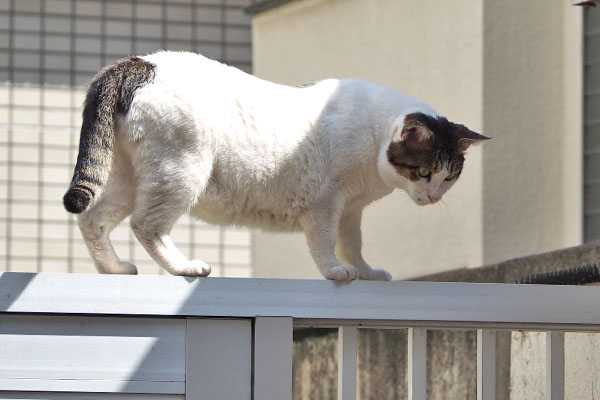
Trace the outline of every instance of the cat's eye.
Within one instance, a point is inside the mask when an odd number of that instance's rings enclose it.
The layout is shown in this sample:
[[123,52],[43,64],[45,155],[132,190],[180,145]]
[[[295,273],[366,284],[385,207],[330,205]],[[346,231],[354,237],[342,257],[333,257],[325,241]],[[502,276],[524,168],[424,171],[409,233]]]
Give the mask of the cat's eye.
[[456,175],[452,175],[448,176],[446,179],[445,177],[445,181],[451,181],[455,179],[456,177]]
[[420,177],[424,178],[428,177],[431,173],[432,172],[428,169],[423,167],[419,167],[417,172]]

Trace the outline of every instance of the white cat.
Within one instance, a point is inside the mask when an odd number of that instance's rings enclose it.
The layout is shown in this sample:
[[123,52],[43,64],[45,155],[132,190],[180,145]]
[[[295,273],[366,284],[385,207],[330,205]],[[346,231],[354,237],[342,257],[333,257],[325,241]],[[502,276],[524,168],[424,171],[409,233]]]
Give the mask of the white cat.
[[418,205],[436,203],[459,177],[467,146],[488,138],[444,119],[428,105],[383,86],[359,80],[327,80],[303,87],[291,87],[270,83],[196,54],[179,52],[160,52],[139,58],[132,57],[102,69],[92,82],[85,102],[79,154],[72,183],[64,198],[65,209],[77,214],[80,229],[98,270],[103,273],[136,274],[136,266],[119,260],[109,240],[109,232],[129,214],[134,234],[154,259],[169,272],[176,275],[207,276],[211,269],[205,262],[187,260],[176,248],[169,236],[172,226],[183,213],[189,213],[211,223],[245,225],[269,230],[304,231],[312,257],[324,278],[339,280],[366,279],[391,280],[388,271],[370,268],[361,255],[361,214],[365,206],[399,188],[405,190]]

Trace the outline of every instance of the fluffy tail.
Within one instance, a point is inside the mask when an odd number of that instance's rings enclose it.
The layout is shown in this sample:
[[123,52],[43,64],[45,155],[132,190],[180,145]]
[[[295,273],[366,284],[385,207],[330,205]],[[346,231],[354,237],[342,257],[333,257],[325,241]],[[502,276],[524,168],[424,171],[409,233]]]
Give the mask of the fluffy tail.
[[130,57],[105,68],[98,73],[90,85],[84,105],[83,120],[80,136],[79,151],[72,181],[70,186],[63,198],[63,202],[66,210],[72,213],[78,214],[86,210],[94,198],[99,196],[108,180],[112,164],[115,133],[116,116],[127,114],[136,90],[145,85],[153,82],[155,74],[155,65],[136,57]]

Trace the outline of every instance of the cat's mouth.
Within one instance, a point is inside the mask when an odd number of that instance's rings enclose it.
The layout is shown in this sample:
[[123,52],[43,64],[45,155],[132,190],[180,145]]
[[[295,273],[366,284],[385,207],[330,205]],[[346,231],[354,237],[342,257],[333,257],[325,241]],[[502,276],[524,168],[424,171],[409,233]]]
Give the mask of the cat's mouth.
[[413,197],[413,201],[417,204],[423,206],[423,205],[427,205],[428,203],[424,198],[420,197]]
[[421,195],[413,195],[415,196],[411,196],[411,197],[416,204],[419,205],[423,206],[436,203],[441,199],[437,198],[432,198],[431,196]]

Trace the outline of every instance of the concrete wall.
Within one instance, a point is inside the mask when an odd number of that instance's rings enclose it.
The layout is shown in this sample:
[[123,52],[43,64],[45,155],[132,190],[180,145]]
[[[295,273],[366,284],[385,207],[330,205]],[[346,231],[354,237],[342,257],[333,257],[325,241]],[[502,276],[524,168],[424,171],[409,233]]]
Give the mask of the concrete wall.
[[[523,400],[545,399],[545,351],[545,333],[526,331],[514,331],[512,332],[499,332],[497,347],[497,399]],[[573,247],[511,260],[478,268],[453,271],[421,278],[422,280],[448,282],[464,281],[468,282],[513,283],[527,275],[556,271],[596,263],[600,258],[600,243],[591,243],[586,245]],[[598,397],[600,385],[600,335],[596,333],[565,333],[565,400],[593,399]],[[459,359],[467,357],[468,351],[463,353]],[[476,343],[471,343],[471,349]],[[437,351],[446,351],[441,348]]]
[[[473,400],[477,398],[476,387],[476,360],[477,344],[475,331],[429,330],[427,336],[427,400]],[[363,329],[359,331],[358,358],[358,387],[361,399],[377,400],[382,399],[407,399],[406,364],[407,341],[406,330],[381,330]],[[528,400],[545,398],[545,333],[526,331],[498,331],[496,346],[496,399],[501,400]],[[445,282],[512,283],[527,275],[550,272],[593,263],[600,259],[600,243],[595,243],[516,259],[479,268],[463,269],[418,278],[418,280]],[[323,336],[321,331],[309,328],[294,334],[294,400],[311,399],[332,400],[337,398],[334,385],[337,370],[336,335]],[[600,333],[565,333],[565,400],[596,399],[600,393]]]
[[[253,19],[253,49],[254,73],[260,77],[282,83],[297,84],[329,77],[357,77],[382,83],[427,101],[450,119],[494,137],[492,141],[469,151],[465,169],[459,181],[444,198],[445,204],[420,208],[399,191],[367,208],[363,220],[364,253],[370,264],[389,269],[397,280],[463,267],[469,267],[581,243],[581,11],[568,5],[549,7],[542,1],[462,1],[298,0],[256,15]],[[254,238],[255,277],[320,277],[307,251],[302,235],[255,233]]]
[[484,168],[483,193],[484,262],[491,263],[511,258],[582,243],[582,177],[581,173],[582,97],[581,71],[582,65],[582,27],[581,10],[564,1],[550,8],[542,1],[509,0],[505,1],[486,1],[484,9],[483,108],[484,131],[495,140],[483,149]]

